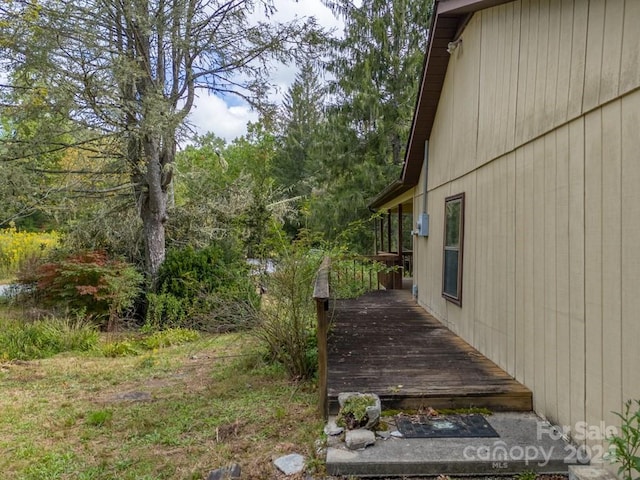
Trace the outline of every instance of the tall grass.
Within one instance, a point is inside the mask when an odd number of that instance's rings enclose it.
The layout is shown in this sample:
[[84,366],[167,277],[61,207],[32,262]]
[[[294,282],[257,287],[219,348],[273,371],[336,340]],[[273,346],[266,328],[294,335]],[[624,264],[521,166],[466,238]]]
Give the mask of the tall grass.
[[27,360],[51,357],[61,352],[74,351],[87,351],[95,348],[99,340],[99,335],[96,327],[86,322],[78,320],[56,318],[31,322],[24,322],[0,317],[0,360]]
[[47,233],[19,232],[13,224],[8,228],[0,229],[0,278],[7,279],[13,276],[27,261],[39,258],[58,245],[60,241],[60,235],[54,231]]

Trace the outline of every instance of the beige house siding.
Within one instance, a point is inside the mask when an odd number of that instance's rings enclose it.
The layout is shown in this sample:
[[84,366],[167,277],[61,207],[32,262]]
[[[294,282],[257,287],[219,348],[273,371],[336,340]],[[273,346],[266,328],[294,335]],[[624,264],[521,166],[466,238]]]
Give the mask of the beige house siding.
[[[521,0],[476,13],[462,34],[462,44],[452,53],[429,145],[428,212],[430,216],[430,237],[414,237],[415,269],[419,303],[534,392],[535,410],[553,421],[567,426],[580,422],[618,424],[612,411],[620,411],[623,400],[640,395],[640,160],[640,0]],[[462,308],[441,297],[444,198],[460,192],[466,192]],[[414,213],[422,212],[424,178],[420,178],[414,199]]]

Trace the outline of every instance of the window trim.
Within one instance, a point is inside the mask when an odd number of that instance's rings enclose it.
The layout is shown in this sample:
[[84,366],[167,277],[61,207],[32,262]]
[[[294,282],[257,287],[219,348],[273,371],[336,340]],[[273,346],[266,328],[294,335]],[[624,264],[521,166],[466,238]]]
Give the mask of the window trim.
[[[465,211],[465,192],[444,198],[444,217],[443,240],[443,250],[442,281],[442,295],[446,300],[462,307],[462,285],[463,271],[464,237]],[[460,215],[459,237],[458,260],[457,285],[457,296],[454,296],[449,293],[445,292],[446,254],[447,248],[446,244],[447,234],[447,204],[454,201],[460,201],[461,208]]]

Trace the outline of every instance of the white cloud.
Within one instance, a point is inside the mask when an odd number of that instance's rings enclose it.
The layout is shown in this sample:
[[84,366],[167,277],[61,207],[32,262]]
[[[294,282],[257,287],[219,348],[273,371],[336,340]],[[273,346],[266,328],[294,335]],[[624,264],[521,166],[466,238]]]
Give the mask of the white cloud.
[[237,106],[229,106],[223,99],[213,95],[201,94],[194,106],[189,117],[190,122],[197,133],[201,134],[212,132],[217,136],[229,141],[245,134],[248,122],[254,122],[258,120],[258,114],[247,106],[243,105]]
[[[238,106],[230,106],[222,98],[212,95],[201,94],[195,104],[189,119],[198,134],[212,132],[228,141],[245,134],[248,121],[258,121],[259,115],[246,104]],[[329,9],[322,4],[321,0],[275,0],[277,11],[271,19],[272,21],[283,22],[290,21],[296,18],[315,17],[318,24],[328,30],[334,30],[336,35],[342,34],[343,22],[339,19],[335,18]],[[271,102],[280,103],[285,93],[294,80],[298,70],[296,65],[292,64],[287,65],[282,63],[273,65],[271,81],[275,88],[268,97]],[[265,19],[259,10],[253,14],[256,21]]]

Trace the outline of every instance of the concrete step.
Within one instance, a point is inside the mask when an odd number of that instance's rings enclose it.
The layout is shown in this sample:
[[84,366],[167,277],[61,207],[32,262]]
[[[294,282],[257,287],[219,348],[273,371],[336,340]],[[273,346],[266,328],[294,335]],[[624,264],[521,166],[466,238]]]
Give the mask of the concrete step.
[[333,441],[327,450],[326,465],[328,474],[333,475],[370,477],[452,475],[511,475],[526,471],[567,474],[569,465],[589,463],[585,450],[579,450],[552,432],[550,425],[531,412],[502,412],[487,416],[487,420],[499,435],[499,438],[462,438],[422,439],[390,438],[386,440],[379,439],[375,445],[359,451],[348,450],[342,442]]

